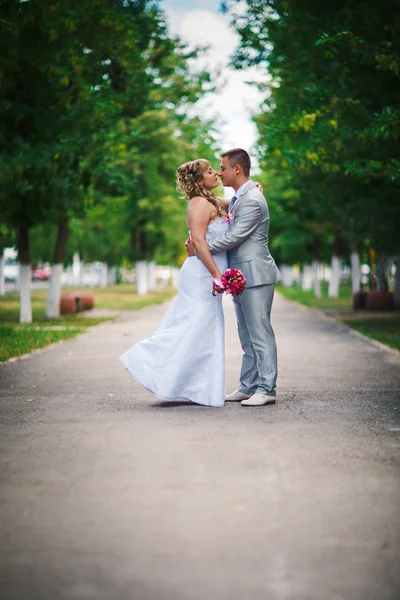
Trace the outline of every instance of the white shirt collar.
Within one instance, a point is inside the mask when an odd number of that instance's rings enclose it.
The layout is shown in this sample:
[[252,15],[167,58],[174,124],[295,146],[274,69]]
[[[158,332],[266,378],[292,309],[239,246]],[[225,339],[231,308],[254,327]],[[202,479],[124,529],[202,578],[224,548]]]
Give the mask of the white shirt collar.
[[249,186],[247,185],[253,182],[250,180],[248,181],[247,181],[243,184],[238,189],[234,194],[235,197],[236,195],[236,198],[239,198],[240,194],[242,194],[245,190],[246,186]]

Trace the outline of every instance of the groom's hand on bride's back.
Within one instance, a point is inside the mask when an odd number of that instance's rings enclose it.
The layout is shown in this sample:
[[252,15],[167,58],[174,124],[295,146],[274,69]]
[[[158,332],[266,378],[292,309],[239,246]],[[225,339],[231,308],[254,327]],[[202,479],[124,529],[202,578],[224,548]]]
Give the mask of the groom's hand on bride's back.
[[192,238],[187,238],[186,243],[185,241],[185,246],[187,254],[190,257],[195,255],[195,251],[193,243],[191,239]]

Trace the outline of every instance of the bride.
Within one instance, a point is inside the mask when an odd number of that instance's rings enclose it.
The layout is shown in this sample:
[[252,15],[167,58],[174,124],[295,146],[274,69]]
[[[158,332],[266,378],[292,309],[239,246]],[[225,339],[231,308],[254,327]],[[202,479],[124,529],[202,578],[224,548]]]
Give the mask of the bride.
[[138,343],[126,352],[120,360],[136,381],[143,387],[161,399],[185,399],[198,404],[215,407],[224,405],[225,395],[224,322],[222,306],[222,294],[216,293],[222,291],[219,285],[222,274],[229,267],[225,250],[212,256],[205,240],[224,233],[229,228],[226,216],[230,200],[217,197],[212,190],[218,187],[217,173],[206,159],[198,159],[179,166],[177,173],[177,187],[188,200],[187,221],[196,254],[186,259],[179,273],[178,293],[172,302],[160,325],[151,337]]

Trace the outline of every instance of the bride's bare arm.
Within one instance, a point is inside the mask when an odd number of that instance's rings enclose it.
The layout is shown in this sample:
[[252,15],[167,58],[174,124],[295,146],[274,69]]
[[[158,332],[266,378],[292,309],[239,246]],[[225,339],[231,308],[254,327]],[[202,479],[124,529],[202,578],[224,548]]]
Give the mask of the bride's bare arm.
[[221,279],[221,274],[212,256],[205,239],[207,226],[209,224],[212,210],[212,205],[204,198],[199,196],[190,200],[188,208],[188,224],[191,234],[191,238],[197,255],[210,273],[213,278]]

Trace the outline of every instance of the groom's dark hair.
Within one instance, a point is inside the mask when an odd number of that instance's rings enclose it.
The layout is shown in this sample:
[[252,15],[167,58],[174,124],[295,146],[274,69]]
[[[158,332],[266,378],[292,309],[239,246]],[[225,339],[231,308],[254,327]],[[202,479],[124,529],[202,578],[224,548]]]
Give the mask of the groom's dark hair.
[[235,148],[222,153],[221,156],[223,158],[227,156],[230,167],[233,168],[237,163],[242,167],[243,173],[247,178],[250,173],[251,162],[249,154],[243,149],[239,148]]

